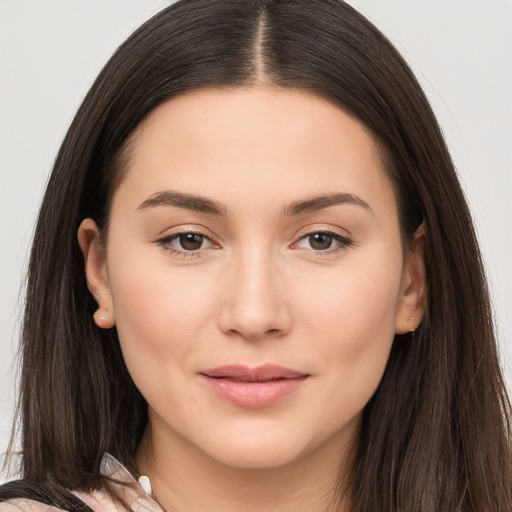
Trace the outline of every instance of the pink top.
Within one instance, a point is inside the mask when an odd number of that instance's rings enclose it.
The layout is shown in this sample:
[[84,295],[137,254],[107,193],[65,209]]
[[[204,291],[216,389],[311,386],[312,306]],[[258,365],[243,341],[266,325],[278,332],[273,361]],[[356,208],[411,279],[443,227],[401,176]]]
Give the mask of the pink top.
[[[129,510],[135,512],[163,512],[163,510],[151,496],[145,492],[137,481],[124,466],[109,454],[104,454],[101,465],[101,474],[111,477],[121,482],[108,484],[113,495],[120,499],[118,503],[110,495],[103,491],[95,491],[91,493],[72,492],[96,512],[125,512]],[[23,499],[13,499],[0,504],[0,512],[58,512],[60,509],[32,500]],[[126,506],[119,504],[124,502]]]

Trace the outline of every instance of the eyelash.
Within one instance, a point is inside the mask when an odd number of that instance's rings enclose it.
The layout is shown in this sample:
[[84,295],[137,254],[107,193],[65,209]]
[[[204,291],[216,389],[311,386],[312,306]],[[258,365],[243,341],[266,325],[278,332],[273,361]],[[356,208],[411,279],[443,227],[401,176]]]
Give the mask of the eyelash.
[[[293,245],[297,245],[298,243],[307,239],[315,235],[322,235],[331,238],[333,242],[337,242],[337,247],[329,247],[324,250],[306,249],[312,254],[319,256],[329,255],[348,248],[353,245],[353,241],[349,238],[333,231],[325,230],[317,230],[306,233],[299,238]],[[189,251],[185,249],[179,250],[174,249],[171,244],[182,236],[189,235],[195,235],[201,237],[203,241],[208,241],[211,245],[215,246],[214,242],[206,235],[200,232],[192,231],[181,231],[157,240],[158,245],[162,247],[167,251],[177,256],[185,258],[199,256],[204,249],[200,249],[195,251],[191,250]]]
[[201,250],[189,251],[185,249],[181,250],[177,250],[173,248],[171,244],[176,240],[185,235],[195,235],[200,237],[204,240],[208,241],[210,244],[215,245],[208,236],[202,233],[191,230],[189,231],[184,231],[175,233],[158,240],[157,239],[157,243],[167,251],[177,256],[186,258],[189,257],[199,256],[201,254]]
[[309,250],[307,251],[316,256],[324,256],[333,254],[351,247],[354,243],[351,239],[344,235],[342,235],[333,231],[325,230],[320,229],[320,230],[311,231],[307,233],[300,237],[298,241],[292,245],[296,245],[300,242],[306,240],[311,237],[315,235],[322,235],[331,238],[333,243],[337,241],[337,246],[328,248],[324,250],[307,249]]

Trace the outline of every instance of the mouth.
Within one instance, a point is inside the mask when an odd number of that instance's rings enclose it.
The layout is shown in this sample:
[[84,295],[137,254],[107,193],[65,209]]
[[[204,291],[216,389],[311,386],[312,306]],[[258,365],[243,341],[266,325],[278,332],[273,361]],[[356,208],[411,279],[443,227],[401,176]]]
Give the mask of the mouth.
[[251,408],[264,407],[275,403],[286,396],[300,389],[310,375],[283,367],[274,365],[265,365],[253,368],[241,365],[230,365],[203,371],[201,375],[211,390],[220,397],[239,406]]

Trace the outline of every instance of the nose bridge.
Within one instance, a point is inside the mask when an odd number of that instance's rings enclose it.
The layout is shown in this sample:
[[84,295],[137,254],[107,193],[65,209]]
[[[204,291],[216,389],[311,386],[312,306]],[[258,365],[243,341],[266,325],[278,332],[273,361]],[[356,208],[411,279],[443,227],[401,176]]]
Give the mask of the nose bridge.
[[279,271],[278,258],[270,245],[260,240],[253,240],[244,244],[235,251],[229,265],[226,287],[221,315],[221,329],[226,332],[237,333],[247,339],[255,340],[271,335],[275,336],[283,334],[289,330],[291,321],[290,313],[283,292],[282,276]]

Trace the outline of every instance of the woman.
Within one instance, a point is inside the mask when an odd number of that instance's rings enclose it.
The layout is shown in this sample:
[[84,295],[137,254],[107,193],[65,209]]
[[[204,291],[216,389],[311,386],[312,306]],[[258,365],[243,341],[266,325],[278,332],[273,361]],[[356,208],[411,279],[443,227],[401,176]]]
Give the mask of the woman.
[[179,510],[510,511],[509,406],[498,363],[485,281],[469,213],[435,118],[408,67],[380,32],[349,6],[334,0],[296,1],[191,0],[172,5],[145,24],[120,47],[96,80],[74,120],[58,156],[41,209],[31,257],[24,327],[21,402],[23,480],[2,488],[3,510],[49,503],[62,508],[104,510],[115,507]]

